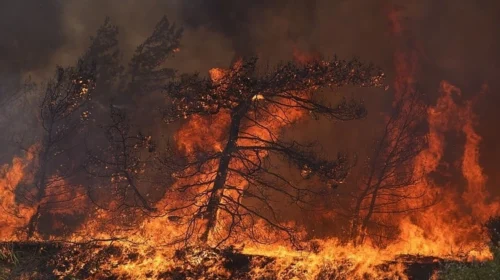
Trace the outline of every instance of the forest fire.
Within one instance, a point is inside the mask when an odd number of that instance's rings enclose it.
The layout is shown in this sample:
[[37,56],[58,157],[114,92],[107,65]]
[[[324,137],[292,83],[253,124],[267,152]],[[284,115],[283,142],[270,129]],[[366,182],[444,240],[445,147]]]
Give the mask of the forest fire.
[[[478,132],[474,101],[465,99],[460,88],[445,80],[435,90],[440,94],[435,102],[425,102],[417,86],[419,71],[418,54],[413,47],[397,47],[393,58],[395,75],[390,88],[381,69],[356,60],[325,59],[319,54],[292,49],[293,61],[264,69],[255,58],[243,57],[227,68],[212,68],[206,76],[198,74],[181,74],[163,66],[168,57],[179,52],[181,32],[163,18],[150,36],[137,48],[127,68],[118,63],[117,28],[107,20],[75,67],[58,68],[54,77],[43,86],[39,108],[40,137],[25,151],[0,168],[0,279],[403,279],[439,279],[438,270],[447,264],[485,262],[494,258],[493,245],[486,242],[495,237],[483,226],[500,214],[500,200],[490,194],[486,187],[487,179],[479,160],[482,137]],[[384,116],[377,136],[361,163],[344,153],[331,158],[317,142],[302,142],[285,133],[310,121],[350,122],[370,116],[362,101],[335,96],[345,86],[391,90],[391,107]],[[106,91],[135,94],[132,103],[137,104],[162,96],[158,106],[162,121],[148,127],[135,126],[142,113],[121,105],[109,104],[109,110],[93,99]],[[342,233],[315,235],[309,223],[332,218]],[[400,39],[406,29],[392,9],[389,17],[392,36]],[[167,140],[141,132],[157,126],[171,134]],[[304,223],[292,215],[294,211],[321,214]]]
[[[415,189],[425,189],[425,194],[418,199],[431,200],[438,196],[442,199],[434,205],[401,218],[399,222],[399,241],[393,241],[383,248],[378,248],[377,241],[369,238],[361,245],[346,244],[335,238],[296,243],[306,251],[297,251],[289,246],[288,242],[275,242],[288,240],[290,232],[285,230],[276,232],[275,241],[270,235],[269,228],[265,223],[241,220],[241,230],[251,230],[251,235],[236,231],[236,236],[231,236],[230,242],[244,242],[243,254],[258,256],[276,259],[272,264],[265,265],[265,269],[272,271],[284,279],[290,276],[301,278],[320,279],[327,271],[325,267],[352,277],[362,277],[368,275],[374,278],[395,277],[394,275],[404,275],[405,266],[399,263],[389,266],[385,271],[377,268],[403,254],[414,255],[425,255],[459,259],[465,257],[481,260],[491,258],[491,254],[485,246],[477,247],[485,242],[481,237],[481,226],[491,214],[498,212],[498,204],[486,202],[487,193],[484,188],[486,179],[478,163],[478,145],[481,137],[474,131],[474,117],[470,103],[460,106],[455,103],[454,97],[460,97],[460,90],[447,82],[442,82],[440,90],[441,95],[436,105],[428,108],[427,122],[429,126],[428,145],[415,159],[413,165],[414,173],[423,173],[424,177],[416,183]],[[122,233],[128,241],[141,242],[140,252],[148,257],[138,263],[131,263],[119,267],[120,272],[139,277],[156,268],[160,270],[177,264],[166,260],[171,249],[157,250],[152,257],[147,248],[174,241],[167,241],[169,234],[173,238],[180,238],[176,234],[185,234],[181,224],[172,225],[171,218],[151,217],[141,222],[140,231]],[[219,153],[224,150],[224,134],[231,121],[230,114],[222,112],[216,117],[192,117],[177,131],[178,148],[187,154],[199,149]],[[462,195],[446,188],[440,188],[429,178],[429,174],[437,169],[441,161],[446,143],[445,133],[451,130],[463,133],[466,138],[461,168],[468,185]],[[11,166],[5,166],[2,182],[2,204],[4,209],[20,209],[13,219],[2,227],[2,240],[11,240],[16,230],[22,227],[35,209],[15,205],[15,187],[19,185],[29,164],[33,159],[32,152],[28,151],[25,159],[15,158]],[[294,103],[289,103],[289,109],[279,110],[271,104],[266,106],[268,115],[263,115],[259,120],[263,125],[246,127],[241,133],[256,138],[244,137],[238,140],[238,146],[265,147],[262,143],[275,141],[283,127],[297,122],[304,116]],[[177,183],[181,189],[188,184],[197,184],[194,195],[204,194],[208,183],[200,183],[211,178],[211,174],[217,171],[216,159],[207,162],[203,173],[193,178],[180,176]],[[248,187],[248,182],[232,174],[228,179],[229,185],[236,186],[221,194],[228,202],[241,201],[241,196]],[[116,238],[109,234],[109,227],[100,228],[105,232],[96,232],[99,227],[90,226],[98,220],[96,215],[93,220],[80,228],[86,235],[102,239]],[[231,223],[231,216],[224,217],[222,213],[217,213],[217,224],[211,233],[210,242],[217,242],[217,236],[228,233],[225,226]],[[244,155],[250,165],[269,156],[267,152],[250,150]],[[218,254],[208,251],[198,251],[189,262],[201,262],[207,258],[218,258]],[[259,245],[251,241],[261,236],[273,244]],[[244,163],[235,162],[230,165],[231,171],[245,168]],[[221,271],[205,272],[221,275],[228,272],[222,266],[214,269]],[[252,271],[256,279],[267,272],[258,269]],[[265,102],[265,96],[258,100],[252,98],[252,102]],[[218,72],[213,71],[212,79],[216,81]],[[472,214],[466,214],[464,206],[472,210]],[[124,243],[122,248],[130,248],[130,244]],[[305,92],[300,98],[309,98]],[[185,183],[186,178],[193,181]],[[466,195],[472,192],[474,196]]]

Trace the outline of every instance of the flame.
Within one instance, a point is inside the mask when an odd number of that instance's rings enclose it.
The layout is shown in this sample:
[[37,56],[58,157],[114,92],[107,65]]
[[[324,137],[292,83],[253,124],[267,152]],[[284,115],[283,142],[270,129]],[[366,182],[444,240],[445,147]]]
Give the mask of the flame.
[[29,182],[32,178],[28,171],[28,166],[32,163],[37,146],[33,144],[25,153],[24,157],[14,157],[10,165],[6,164],[0,168],[0,207],[1,205],[0,220],[0,240],[13,240],[17,239],[20,230],[27,225],[29,219],[33,214],[35,209],[32,207],[18,203],[16,196],[16,190],[19,184],[25,181]]
[[[194,116],[189,118],[186,123],[182,125],[175,136],[178,145],[178,149],[187,155],[191,154],[195,151],[201,151],[205,153],[216,152],[222,152],[226,141],[227,133],[231,119],[229,111],[221,111],[215,117],[205,116]],[[247,124],[243,127],[241,134],[255,136],[264,141],[268,141],[275,140],[280,133],[282,129],[299,120],[304,116],[304,112],[292,106],[288,108],[284,109],[274,104],[270,104],[266,110],[259,118],[259,123],[264,125]],[[243,198],[238,194],[248,188],[248,183],[244,179],[235,174],[228,178],[228,185],[234,186],[238,189],[232,190],[224,190],[224,194],[237,202]],[[205,181],[217,171],[218,161],[214,159],[204,166],[203,174],[198,177],[186,179],[180,179],[176,184],[180,186],[192,183]],[[213,232],[214,238],[227,235],[225,224],[229,223],[229,217],[219,213],[218,222]],[[250,162],[257,164],[258,160],[268,157],[267,151],[259,151],[258,155],[252,151],[241,151],[242,155]],[[214,83],[221,81],[229,73],[228,69],[214,68],[209,71],[210,77]],[[237,145],[246,146],[250,146],[263,145],[262,141],[254,141],[250,139],[238,139]],[[230,161],[230,168],[233,170],[243,170],[245,167],[244,163],[240,161]],[[209,183],[198,186],[198,191],[194,191],[191,195],[196,195],[212,187]],[[253,102],[264,101],[265,97],[261,94],[257,94],[251,98]],[[237,69],[243,64],[241,59],[235,62],[232,68]],[[294,101],[283,99],[278,102],[291,106]],[[303,93],[305,97],[309,93]],[[227,203],[224,199],[221,203]]]
[[[399,237],[381,249],[376,240],[368,239],[366,243],[356,246],[344,242],[337,238],[316,239],[302,242],[304,250],[299,251],[291,247],[279,233],[270,232],[263,223],[258,222],[253,230],[259,235],[276,242],[271,244],[258,244],[246,239],[242,232],[230,242],[244,244],[242,253],[255,256],[271,257],[275,260],[265,266],[256,262],[249,274],[255,278],[276,274],[278,279],[317,279],[321,277],[344,275],[350,279],[378,279],[397,276],[404,280],[406,267],[403,261],[396,261],[400,255],[425,255],[460,259],[465,256],[469,259],[483,260],[491,258],[491,253],[485,248],[481,234],[481,223],[492,214],[498,212],[498,203],[487,203],[489,195],[485,188],[486,178],[479,164],[479,146],[481,138],[475,130],[475,119],[471,101],[459,106],[453,99],[461,96],[460,90],[444,80],[440,87],[441,95],[435,105],[427,109],[427,122],[429,127],[427,148],[419,154],[414,163],[414,172],[426,175],[416,188],[427,192],[421,200],[441,198],[438,204],[418,212],[400,217],[396,215],[390,217],[398,222]],[[128,230],[116,227],[117,216],[103,210],[97,210],[90,213],[86,223],[69,238],[74,241],[85,240],[90,237],[104,240],[125,237],[130,243],[120,243],[124,250],[137,250],[142,257],[138,262],[126,262],[122,259],[110,259],[111,262],[119,262],[123,264],[109,270],[140,278],[151,272],[157,273],[168,268],[178,267],[179,263],[171,259],[175,247],[166,247],[152,251],[150,247],[157,247],[161,244],[172,244],[173,240],[184,234],[186,228],[165,217],[138,219]],[[216,118],[197,116],[189,118],[179,129],[175,137],[178,149],[186,154],[199,150],[217,152],[222,150],[230,119],[228,112],[221,112]],[[449,131],[461,132],[466,138],[460,171],[468,183],[465,191],[459,194],[453,186],[439,186],[432,179],[431,173],[438,171],[443,163],[447,137]],[[282,122],[263,117],[262,121],[267,124],[267,128],[252,126],[245,127],[244,133],[256,135],[268,141],[279,135],[281,130],[303,118],[305,113],[294,109],[283,111],[270,105],[267,109],[273,114],[277,114]],[[13,190],[25,177],[24,171],[33,158],[27,153],[26,158],[15,158],[11,166],[4,167],[4,175],[1,180],[3,209],[19,207],[14,199]],[[3,223],[2,239],[13,239],[14,229],[28,223],[25,218]],[[199,247],[190,261],[191,265],[200,264],[211,255],[210,250]],[[413,80],[402,74],[396,80],[395,89],[412,90],[407,85]],[[216,237],[224,234],[228,217],[220,215],[214,233]],[[237,177],[230,177],[228,183],[242,189],[247,188],[246,182]],[[222,277],[229,277],[221,263],[209,270]],[[160,204],[170,205],[180,198],[168,193]],[[210,74],[215,81],[224,75],[224,69],[213,69]],[[24,217],[29,217],[33,212],[33,208],[20,208]],[[209,172],[216,170],[216,162],[211,162],[207,168]],[[254,145],[246,140],[240,140],[239,145]],[[238,162],[233,162],[231,168],[241,168]],[[246,154],[250,160],[256,160],[256,155]],[[73,198],[73,194],[56,198]],[[465,214],[467,206],[471,210],[470,215]],[[266,151],[258,156],[267,157]],[[85,204],[82,200],[74,205]],[[402,71],[401,73],[413,73],[413,71]],[[236,194],[228,192],[231,196],[236,198]],[[409,60],[402,59],[395,61],[404,62]],[[304,237],[307,232],[299,232]],[[385,265],[384,270],[379,267]]]
[[[486,198],[490,196],[485,187],[486,179],[478,162],[479,153],[478,148],[480,138],[475,132],[473,126],[474,115],[471,110],[470,102],[463,107],[456,104],[453,99],[453,95],[461,96],[460,90],[444,80],[440,85],[441,96],[438,100],[436,106],[429,108],[428,114],[429,126],[429,147],[420,156],[417,160],[415,168],[421,170],[426,170],[427,174],[437,170],[439,165],[442,160],[445,147],[445,133],[451,130],[461,131],[466,138],[462,160],[462,174],[467,181],[466,190],[461,194],[457,192],[458,188],[451,186],[439,187],[427,179],[425,187],[434,192],[442,198],[439,204],[413,217],[418,222],[412,222],[407,218],[401,226],[406,232],[407,238],[413,242],[419,240],[420,248],[425,244],[431,251],[425,250],[421,251],[441,255],[449,254],[454,250],[461,250],[463,254],[469,253],[471,257],[482,259],[490,258],[491,256],[485,245],[484,237],[481,233],[481,226],[491,216],[499,214],[498,202],[489,204]],[[478,244],[483,244],[478,249]],[[468,210],[472,213],[467,214]]]
[[[414,171],[427,175],[417,186],[429,194],[421,199],[441,198],[438,204],[422,211],[401,217],[391,216],[398,221],[399,238],[382,249],[374,239],[358,246],[347,244],[336,238],[317,239],[303,242],[304,251],[291,248],[285,241],[271,244],[257,244],[245,239],[243,235],[238,236],[240,242],[245,245],[242,252],[247,255],[270,257],[275,260],[264,265],[255,260],[249,273],[252,278],[276,275],[277,279],[316,279],[323,277],[343,275],[350,279],[375,279],[399,277],[406,280],[404,261],[396,261],[400,255],[426,255],[459,259],[464,258],[482,260],[491,258],[491,254],[484,245],[481,233],[481,224],[491,215],[498,212],[498,201],[488,202],[489,195],[485,186],[487,179],[479,164],[479,146],[481,139],[475,129],[476,118],[472,110],[472,102],[458,105],[454,100],[462,96],[460,90],[445,80],[440,85],[441,94],[435,105],[427,109],[428,136],[428,147],[419,154],[414,163]],[[175,248],[167,247],[150,250],[160,244],[170,244],[174,238],[182,235],[185,229],[171,221],[167,217],[147,218],[140,220],[129,230],[109,231],[112,227],[105,222],[117,218],[108,212],[99,210],[91,213],[86,223],[72,236],[71,240],[84,240],[89,237],[106,239],[124,236],[129,241],[140,245],[129,243],[120,243],[123,250],[135,250],[141,257],[139,261],[132,262],[118,257],[109,259],[111,271],[140,278],[147,274],[157,275],[168,268],[180,267],[179,263],[171,258]],[[191,117],[178,131],[176,137],[179,150],[188,153],[198,149],[220,151],[224,143],[224,133],[229,121],[228,114],[223,112],[216,120],[209,117]],[[3,209],[17,209],[20,218],[2,219],[2,240],[15,239],[15,229],[26,225],[34,209],[21,207],[15,200],[14,191],[21,181],[29,179],[25,173],[28,165],[32,162],[33,157],[28,152],[24,158],[14,158],[11,165],[3,167],[3,175],[0,181]],[[438,172],[443,163],[447,137],[450,131],[461,133],[465,138],[460,170],[467,183],[465,190],[461,193],[451,185],[439,186],[432,179],[432,172]],[[280,113],[270,105],[269,110],[283,118],[284,122],[268,122],[268,129],[252,126],[246,128],[245,132],[270,140],[288,125],[304,117],[302,112],[293,110]],[[189,260],[190,266],[180,266],[189,270],[191,265],[200,265],[211,256],[211,251],[203,247],[198,247]],[[284,240],[280,235],[272,236],[263,224],[257,222],[255,232],[272,240]],[[231,276],[219,262],[207,271],[226,278]],[[224,233],[227,218],[222,215],[215,231],[215,235]],[[234,176],[229,183],[245,189],[247,183]],[[56,199],[73,198],[74,194],[68,196],[64,195]],[[241,140],[241,145],[248,145],[247,140]],[[232,168],[240,168],[236,162]],[[176,199],[170,195],[166,200]],[[215,162],[209,169],[215,169]],[[261,157],[268,156],[264,151]],[[256,159],[249,154],[251,161]],[[122,264],[113,267],[112,263]],[[379,267],[385,265],[384,270]]]

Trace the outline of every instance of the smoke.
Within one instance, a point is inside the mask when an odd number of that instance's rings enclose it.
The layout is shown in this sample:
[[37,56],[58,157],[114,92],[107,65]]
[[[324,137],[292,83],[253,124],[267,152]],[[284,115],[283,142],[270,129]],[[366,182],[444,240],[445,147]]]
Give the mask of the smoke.
[[337,54],[342,57],[358,56],[390,70],[393,50],[395,43],[390,37],[386,12],[390,6],[398,6],[421,52],[422,63],[430,70],[446,72],[446,78],[458,79],[460,83],[474,85],[493,78],[499,66],[497,51],[500,41],[495,34],[500,20],[494,16],[500,11],[494,0],[472,1],[380,1],[346,0],[342,1],[310,0],[287,1],[283,0],[264,1],[196,0],[191,1],[171,0],[124,1],[118,5],[111,0],[97,1],[43,1],[24,0],[20,1],[2,1],[1,8],[2,43],[0,47],[2,56],[2,69],[10,68],[26,71],[33,71],[50,67],[57,63],[68,64],[86,47],[89,38],[108,15],[120,28],[120,41],[128,54],[147,36],[161,16],[166,14],[170,20],[183,26],[186,30],[183,44],[190,56],[197,57],[203,65],[211,63],[215,54],[220,65],[235,56],[258,54],[265,61],[276,61],[290,58],[293,46],[306,50],[314,49],[327,56]]
[[[187,26],[194,29],[198,29],[202,27],[218,32],[230,39],[231,44],[237,55],[251,55],[261,48],[262,38],[258,38],[267,35],[262,33],[272,33],[276,36],[276,31],[283,31],[282,35],[274,39],[281,40],[285,38],[291,41],[295,41],[307,37],[312,33],[314,25],[316,9],[316,0],[308,1],[309,0],[290,1],[280,0],[270,1],[264,0],[250,1],[241,1],[219,0],[212,1],[208,0],[198,0],[194,1],[183,1],[180,10],[181,17]],[[277,18],[281,18],[282,22],[275,21]],[[266,27],[259,23],[265,23]],[[273,32],[272,29],[278,29]]]
[[12,97],[12,92],[15,91],[22,77],[24,71],[46,67],[54,53],[57,47],[64,43],[65,39],[61,31],[63,22],[60,16],[62,7],[59,1],[55,0],[51,0],[42,2],[34,0],[25,0],[21,1],[4,1],[0,2],[0,36],[2,39],[0,42],[0,104],[6,102],[8,98]]

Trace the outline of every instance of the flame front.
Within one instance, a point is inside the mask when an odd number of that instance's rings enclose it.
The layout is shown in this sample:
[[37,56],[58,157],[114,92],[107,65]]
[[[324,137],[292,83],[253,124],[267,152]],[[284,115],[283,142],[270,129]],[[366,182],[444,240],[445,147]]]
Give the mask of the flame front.
[[1,167],[0,184],[0,203],[2,210],[0,225],[0,240],[16,240],[18,236],[18,232],[27,224],[29,219],[35,210],[28,205],[20,205],[16,200],[16,190],[19,184],[21,184],[25,179],[28,183],[30,179],[29,174],[26,170],[33,160],[33,153],[37,146],[33,146],[26,152],[24,157],[14,157],[11,165],[7,164]]

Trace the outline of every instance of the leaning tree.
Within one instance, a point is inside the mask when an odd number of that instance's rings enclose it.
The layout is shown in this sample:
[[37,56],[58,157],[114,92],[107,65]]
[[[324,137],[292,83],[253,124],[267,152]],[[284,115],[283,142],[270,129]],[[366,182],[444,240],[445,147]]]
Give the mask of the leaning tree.
[[40,92],[41,100],[38,106],[39,115],[38,120],[41,128],[40,139],[36,153],[37,162],[35,166],[34,188],[25,187],[19,190],[21,197],[29,202],[36,209],[27,226],[27,237],[31,238],[37,230],[40,217],[45,211],[56,208],[73,199],[75,195],[70,193],[76,191],[76,184],[71,183],[71,178],[76,175],[81,167],[77,159],[79,143],[84,131],[90,122],[92,114],[94,112],[92,99],[96,91],[96,83],[103,85],[111,77],[116,75],[120,70],[110,67],[118,58],[116,36],[118,31],[107,18],[104,23],[98,30],[95,36],[91,37],[89,46],[74,66],[64,67],[58,66],[54,77],[48,80],[43,91]]
[[[108,18],[101,29],[105,30],[107,41],[114,42],[113,56],[106,59],[98,59],[102,74],[95,90],[99,98],[96,103],[100,104],[97,118],[101,123],[94,127],[95,132],[86,139],[85,172],[93,182],[88,185],[90,199],[100,208],[109,209],[105,204],[115,204],[116,208],[139,209],[154,213],[153,200],[147,190],[152,184],[151,180],[161,175],[154,165],[154,150],[143,153],[144,148],[150,149],[153,142],[150,136],[141,135],[140,130],[150,130],[156,124],[153,120],[154,116],[150,113],[155,111],[150,109],[151,104],[162,98],[161,91],[164,82],[175,76],[175,70],[165,66],[166,62],[179,50],[182,33],[182,29],[178,28],[164,16],[156,25],[152,32],[141,44],[136,47],[128,64],[123,67],[121,59],[121,53],[118,47],[117,36],[118,28],[110,24]],[[96,201],[95,197],[106,198],[105,203]],[[104,132],[104,140],[98,137]],[[164,186],[169,184],[162,178]],[[107,120],[109,114],[111,121]]]
[[296,240],[293,227],[283,221],[276,209],[276,194],[280,195],[278,199],[288,198],[294,204],[307,203],[307,197],[315,192],[302,182],[284,174],[283,169],[275,166],[276,159],[283,160],[299,170],[303,178],[315,177],[327,180],[331,184],[342,182],[348,174],[350,166],[346,155],[340,155],[334,159],[319,155],[314,144],[285,140],[281,136],[282,128],[293,124],[304,116],[325,117],[342,121],[354,120],[366,116],[366,111],[362,103],[344,99],[334,106],[318,95],[318,90],[350,85],[366,87],[381,87],[385,75],[373,66],[361,63],[357,60],[346,61],[335,58],[328,61],[315,60],[304,64],[288,63],[280,65],[269,71],[258,71],[256,58],[240,60],[229,70],[212,69],[208,79],[197,74],[183,75],[168,84],[165,89],[169,105],[164,111],[165,120],[169,122],[185,119],[189,122],[207,124],[213,122],[207,133],[218,139],[213,143],[203,140],[194,145],[181,144],[194,140],[189,138],[203,133],[207,127],[201,127],[192,134],[178,134],[182,159],[176,157],[167,164],[176,165],[174,176],[177,180],[174,189],[181,194],[180,200],[184,202],[169,209],[177,220],[184,220],[188,226],[186,238],[198,236],[202,242],[220,245],[238,232],[248,235],[253,238],[259,238],[259,233],[255,231],[257,224],[281,233],[294,244]]
[[[104,123],[107,116],[107,103],[111,100],[119,102],[122,107],[131,107],[135,103],[140,103],[146,94],[151,99],[151,93],[160,89],[160,82],[169,79],[175,71],[164,66],[165,61],[178,49],[182,30],[171,24],[166,17],[162,17],[149,37],[137,47],[127,68],[122,65],[122,57],[118,41],[118,28],[107,18],[90,40],[90,44],[74,67],[58,67],[55,76],[47,82],[44,91],[40,92],[41,101],[38,107],[39,111],[40,139],[36,153],[34,187],[24,185],[18,192],[22,198],[36,209],[27,226],[28,238],[32,238],[39,229],[40,219],[57,207],[62,208],[67,207],[68,202],[76,196],[67,192],[75,192],[83,180],[82,167],[88,157],[82,144],[88,135],[92,135],[94,146],[100,141],[95,132],[100,131],[99,123]],[[117,173],[128,170],[134,163],[126,162],[127,168],[122,169],[117,154],[106,153],[111,157],[106,160],[114,161]],[[142,196],[138,197],[142,207],[152,209],[145,200],[141,200]],[[113,143],[115,151],[120,144],[127,146],[128,140],[121,143]],[[124,122],[114,124],[117,128],[124,129]],[[106,141],[116,136],[108,133]],[[119,195],[110,199],[118,200],[123,197]],[[138,186],[134,183],[135,190],[139,193]],[[126,129],[117,133],[125,133]]]

